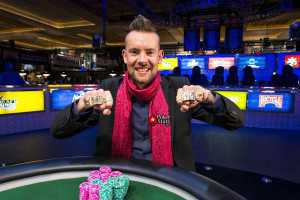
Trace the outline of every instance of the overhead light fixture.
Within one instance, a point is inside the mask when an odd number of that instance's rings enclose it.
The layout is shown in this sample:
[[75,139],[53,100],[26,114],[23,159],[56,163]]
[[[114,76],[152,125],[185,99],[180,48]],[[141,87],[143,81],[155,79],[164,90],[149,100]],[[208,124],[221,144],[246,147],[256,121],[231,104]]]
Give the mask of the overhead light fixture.
[[23,77],[26,76],[27,73],[23,70],[22,69],[19,73],[19,75]]
[[76,34],[79,36],[86,39],[91,40],[92,40],[92,36],[86,35],[87,34],[78,33],[80,34]]
[[15,39],[15,44],[19,46],[29,47],[30,48],[42,49],[46,49],[48,47],[38,45],[25,42],[20,41],[16,41]]
[[41,75],[44,77],[47,78],[51,75],[49,73],[45,72]]
[[64,42],[58,40],[45,37],[38,37],[37,39],[53,43],[59,44],[65,46],[66,49],[66,47],[69,48],[91,48],[91,44],[76,45]]
[[63,72],[59,75],[61,75],[61,77],[65,78],[67,75],[65,72]]
[[108,74],[112,77],[114,77],[118,74],[112,72],[113,73]]
[[5,29],[0,31],[0,35],[10,34],[19,33],[33,32],[42,31],[46,29],[40,28],[14,28],[12,29]]
[[0,10],[2,10],[9,13],[29,19],[33,21],[59,29],[68,28],[80,27],[87,26],[94,26],[95,24],[89,21],[85,20],[77,20],[65,22],[57,22],[40,16],[36,15],[31,12],[12,6],[6,3],[0,2]]

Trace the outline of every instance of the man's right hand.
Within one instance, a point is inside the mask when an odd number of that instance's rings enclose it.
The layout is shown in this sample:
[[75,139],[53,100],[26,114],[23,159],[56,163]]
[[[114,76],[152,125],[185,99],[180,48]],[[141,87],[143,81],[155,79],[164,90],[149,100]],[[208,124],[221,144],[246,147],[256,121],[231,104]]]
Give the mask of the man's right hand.
[[85,95],[80,98],[77,104],[77,110],[79,113],[87,109],[92,107],[95,109],[102,111],[103,115],[110,115],[111,113],[111,109],[113,105],[113,99],[111,94],[110,91],[104,91],[103,89],[99,89],[97,90],[89,91],[85,93]]

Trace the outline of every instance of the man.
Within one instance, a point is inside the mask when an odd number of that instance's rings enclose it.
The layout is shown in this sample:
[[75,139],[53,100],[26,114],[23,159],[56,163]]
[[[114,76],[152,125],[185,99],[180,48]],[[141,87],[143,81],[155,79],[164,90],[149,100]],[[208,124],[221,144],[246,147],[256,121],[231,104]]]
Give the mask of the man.
[[72,135],[83,129],[100,123],[101,133],[97,138],[96,155],[150,160],[156,164],[167,166],[177,166],[193,170],[194,165],[190,135],[191,130],[191,117],[230,129],[235,129],[243,125],[241,112],[232,102],[199,86],[189,86],[188,80],[182,77],[175,77],[165,78],[161,77],[158,71],[158,64],[162,61],[163,52],[160,48],[160,39],[150,20],[139,15],[129,26],[129,32],[125,39],[125,48],[122,53],[127,69],[124,78],[116,78],[104,80],[101,85],[101,89],[88,92],[75,103],[60,113],[53,124],[52,131],[54,136],[62,138]]

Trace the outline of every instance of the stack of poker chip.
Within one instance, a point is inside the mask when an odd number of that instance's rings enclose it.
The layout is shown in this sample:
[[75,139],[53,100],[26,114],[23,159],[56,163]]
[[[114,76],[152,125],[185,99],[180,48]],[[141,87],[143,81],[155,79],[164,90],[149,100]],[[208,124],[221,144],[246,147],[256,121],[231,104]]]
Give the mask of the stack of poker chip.
[[123,200],[127,193],[129,185],[129,178],[119,171],[112,171],[110,167],[104,166],[99,168],[99,170],[95,170],[90,172],[88,177],[86,181],[82,182],[79,187],[80,191],[80,195],[79,199],[82,200]]

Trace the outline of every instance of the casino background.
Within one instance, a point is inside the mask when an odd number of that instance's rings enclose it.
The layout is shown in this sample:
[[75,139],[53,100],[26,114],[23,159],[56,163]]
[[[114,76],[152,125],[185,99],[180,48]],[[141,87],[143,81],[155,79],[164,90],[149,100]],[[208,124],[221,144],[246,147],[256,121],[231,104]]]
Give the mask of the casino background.
[[[238,76],[242,78],[245,65],[251,65],[256,80],[253,86],[235,85],[206,85],[211,89],[229,98],[239,106],[245,114],[245,127],[232,132],[197,121],[192,121],[192,137],[194,153],[199,173],[219,182],[251,200],[279,199],[292,200],[300,199],[299,185],[300,181],[300,134],[300,104],[299,87],[283,87],[270,85],[272,75],[283,75],[284,64],[290,64],[299,80],[300,74],[300,34],[299,23],[300,19],[299,2],[295,0],[240,0],[236,1],[228,0],[201,1],[197,0],[168,0],[159,2],[152,0],[117,1],[97,0],[53,0],[49,1],[27,0],[0,1],[0,158],[1,168],[25,162],[69,157],[90,156],[94,153],[96,132],[101,131],[101,127],[93,127],[71,138],[60,140],[55,139],[50,135],[49,128],[56,112],[81,96],[87,91],[98,88],[98,82],[104,78],[123,75],[125,67],[120,56],[124,44],[123,40],[128,23],[138,14],[142,14],[152,19],[158,29],[165,54],[164,62],[159,66],[162,75],[171,76],[174,68],[179,67],[181,76],[191,77],[192,69],[197,64],[210,83],[218,65],[224,67],[224,78],[229,74],[228,68],[233,65],[237,66]],[[9,67],[27,81],[26,85],[5,85],[1,83],[1,75]]]

